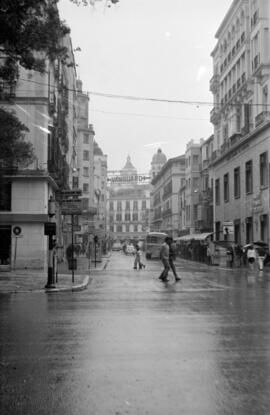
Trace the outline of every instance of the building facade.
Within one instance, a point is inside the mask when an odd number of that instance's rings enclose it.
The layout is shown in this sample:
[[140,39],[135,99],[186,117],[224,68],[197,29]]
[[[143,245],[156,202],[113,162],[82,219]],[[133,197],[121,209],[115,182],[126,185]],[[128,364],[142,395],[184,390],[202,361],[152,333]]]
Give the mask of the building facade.
[[[55,192],[60,189],[69,188],[72,179],[70,173],[71,169],[75,164],[75,149],[77,136],[76,117],[76,75],[72,44],[69,35],[63,41],[66,48],[71,66],[66,66],[59,60],[47,61],[47,71],[42,75],[37,72],[20,69],[20,77],[15,85],[1,84],[2,93],[0,95],[1,103],[4,108],[15,112],[20,121],[28,127],[29,131],[25,135],[25,140],[30,142],[34,145],[35,161],[26,168],[18,165],[12,172],[4,172],[7,197],[5,204],[0,203],[0,266],[9,268],[37,268],[46,269],[48,260],[48,237],[44,235],[44,223],[48,221],[49,200],[55,197]],[[22,230],[18,238],[14,233],[14,228]],[[60,216],[59,209],[56,210],[56,218],[59,224]],[[61,228],[57,226],[57,235],[61,240]]]
[[95,217],[97,210],[94,197],[94,140],[95,132],[92,124],[89,124],[89,96],[82,91],[82,81],[77,79],[78,112],[77,149],[77,167],[73,172],[73,178],[72,189],[80,189],[82,192],[82,215],[76,217],[76,225],[79,225],[75,234],[76,243],[81,243],[85,249],[89,242],[89,235],[94,233]]
[[257,240],[262,240],[269,244],[269,162],[270,140],[270,114],[269,110],[270,66],[270,4],[268,0],[234,0],[216,34],[217,44],[212,53],[213,63],[213,76],[210,82],[210,88],[213,93],[215,104],[210,116],[211,121],[214,126],[214,133],[213,152],[211,164],[211,173],[213,181],[214,199],[214,218],[215,238],[233,240],[242,245]]
[[184,185],[185,177],[185,156],[183,155],[168,160],[159,172],[152,180],[152,193],[153,217],[151,225],[151,231],[165,232],[174,237],[178,236],[179,224],[179,189]]
[[108,223],[107,228],[109,236],[111,240],[118,240],[122,241],[129,240],[135,241],[136,240],[144,239],[147,233],[150,229],[150,183],[139,182],[136,168],[132,165],[130,157],[128,156],[126,163],[122,170],[118,173],[114,172],[115,175],[110,178],[108,189],[107,210]]
[[97,208],[97,212],[95,218],[95,233],[99,238],[101,246],[104,246],[107,238],[107,175],[107,155],[103,154],[103,152],[96,142],[94,142],[94,190],[95,204]]

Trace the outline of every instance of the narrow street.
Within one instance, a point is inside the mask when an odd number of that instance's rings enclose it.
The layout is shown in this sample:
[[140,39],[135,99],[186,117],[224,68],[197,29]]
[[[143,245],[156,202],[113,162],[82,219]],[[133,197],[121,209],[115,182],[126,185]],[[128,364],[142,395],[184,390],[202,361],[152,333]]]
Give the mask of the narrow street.
[[149,414],[153,415],[200,414],[210,415],[225,414],[247,415],[252,414],[268,415],[270,411],[269,391],[270,387],[270,281],[268,276],[244,271],[224,270],[179,260],[176,268],[183,280],[175,284],[171,274],[169,283],[161,283],[158,279],[161,268],[159,261],[147,261],[145,271],[133,271],[133,257],[114,252],[106,270],[97,272],[84,292],[48,294],[41,293],[7,294],[0,295],[0,379],[1,383],[0,408],[1,415],[23,414],[28,415],[47,414],[98,415]]

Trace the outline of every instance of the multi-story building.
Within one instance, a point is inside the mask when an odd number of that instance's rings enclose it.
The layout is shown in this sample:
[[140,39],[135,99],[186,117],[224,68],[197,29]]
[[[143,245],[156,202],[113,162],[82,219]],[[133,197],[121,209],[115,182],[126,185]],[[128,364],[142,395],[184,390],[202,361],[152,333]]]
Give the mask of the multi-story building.
[[136,169],[132,164],[129,155],[127,161],[123,169],[119,172],[114,172],[116,176],[111,176],[108,189],[107,209],[108,215],[108,223],[107,228],[111,240],[119,240],[123,241],[128,240],[137,240],[144,239],[147,233],[150,229],[149,217],[150,211],[150,184],[141,181]]
[[[0,266],[22,268],[41,268],[46,269],[48,256],[48,238],[44,234],[44,223],[48,221],[49,200],[54,198],[56,190],[70,187],[71,180],[70,169],[75,165],[76,127],[76,75],[72,44],[69,35],[64,39],[64,46],[67,46],[69,65],[64,65],[59,59],[52,62],[47,61],[47,71],[42,75],[37,72],[20,69],[20,77],[16,85],[0,84],[5,94],[0,94],[1,103],[6,109],[14,111],[21,122],[27,126],[29,130],[25,135],[25,140],[33,143],[35,155],[35,161],[26,168],[19,166],[13,171],[5,174],[8,196],[5,204],[0,203]],[[21,230],[19,239],[14,233],[14,228]],[[61,240],[61,227],[57,227],[57,233]],[[56,214],[58,224],[60,219],[59,210]]]
[[201,142],[200,151],[200,174],[199,197],[197,213],[197,221],[195,221],[195,230],[201,232],[209,232],[213,231],[213,180],[211,179],[209,167],[211,157],[213,150],[213,143],[214,137],[212,134],[208,139]]
[[183,186],[185,178],[185,156],[183,155],[168,160],[163,166],[159,172],[152,180],[152,202],[154,213],[153,219],[151,225],[151,231],[160,231],[165,232],[172,236],[178,236],[179,226],[179,209],[178,205],[179,197],[179,189]]
[[89,234],[94,233],[95,215],[97,211],[94,198],[94,139],[95,133],[92,124],[89,124],[88,105],[89,107],[89,96],[82,91],[82,81],[77,79],[78,111],[78,123],[77,140],[78,144],[77,149],[77,169],[74,168],[72,188],[75,189],[81,189],[82,193],[82,215],[77,217],[77,225],[79,225],[80,230],[76,232],[76,242],[81,242],[85,248],[89,241]]
[[217,44],[212,53],[214,74],[210,82],[210,88],[214,96],[214,106],[210,118],[214,126],[213,154],[211,164],[211,173],[214,185],[214,216],[215,238],[234,240],[238,243],[243,244],[259,239],[269,243],[269,168],[270,134],[269,90],[270,86],[270,4],[268,0],[234,0],[216,33]]
[[94,142],[94,192],[95,202],[97,209],[95,224],[95,234],[99,237],[100,243],[103,247],[106,239],[107,225],[107,155],[103,154],[103,152],[96,142]]
[[213,135],[206,140],[202,139],[197,143],[192,140],[186,145],[185,160],[185,180],[182,181],[182,185],[179,190],[179,196],[178,200],[179,210],[179,236],[197,233],[211,232],[213,228],[213,206],[212,183],[209,171],[209,165],[212,153],[213,139]]
[[197,143],[193,140],[189,140],[191,141],[186,145],[185,160],[185,207],[186,227],[189,231],[189,233],[193,233],[198,230],[198,211],[199,203],[200,181],[201,174],[200,169],[200,153],[201,147],[203,140]]

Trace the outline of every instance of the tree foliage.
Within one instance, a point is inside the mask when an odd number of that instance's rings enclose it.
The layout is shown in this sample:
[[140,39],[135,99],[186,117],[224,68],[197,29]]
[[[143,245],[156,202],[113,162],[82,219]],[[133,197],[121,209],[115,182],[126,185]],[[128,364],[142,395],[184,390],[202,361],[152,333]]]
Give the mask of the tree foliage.
[[17,117],[13,113],[0,108],[0,153],[1,167],[6,168],[12,168],[16,167],[20,164],[21,165],[26,166],[32,162],[34,158],[33,153],[33,147],[31,143],[23,141],[25,133],[29,131],[27,127],[19,121]]
[[71,30],[60,20],[57,6],[58,0],[0,0],[0,50],[7,58],[0,67],[0,78],[7,80],[12,80],[18,76],[18,64],[29,70],[36,70],[44,73],[46,58],[53,60],[60,57],[65,59],[66,55],[66,48],[62,47],[60,40]]

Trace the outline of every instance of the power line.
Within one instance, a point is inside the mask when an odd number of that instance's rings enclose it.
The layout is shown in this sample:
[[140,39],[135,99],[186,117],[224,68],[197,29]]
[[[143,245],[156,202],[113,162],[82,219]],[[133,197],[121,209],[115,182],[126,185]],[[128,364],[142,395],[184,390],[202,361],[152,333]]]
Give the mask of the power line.
[[[98,96],[108,98],[129,100],[134,101],[157,102],[162,103],[181,104],[201,106],[208,106],[217,107],[224,106],[220,104],[222,103],[217,103],[205,101],[180,100],[176,99],[155,98],[151,97],[144,97],[129,95],[123,95],[117,94],[105,93],[94,91],[78,91],[77,89],[64,87],[65,91],[77,92],[75,93],[81,92],[82,94]],[[57,88],[57,85],[51,85],[47,83],[43,83],[35,81],[29,79],[19,78],[24,81],[47,87]],[[270,106],[270,104],[254,103],[245,103],[241,104],[237,103],[236,104],[228,103],[232,106],[238,107],[245,104],[255,107],[262,106],[266,107]]]
[[107,114],[118,115],[133,116],[137,117],[154,118],[174,119],[178,120],[193,121],[209,121],[209,119],[205,118],[187,118],[174,116],[156,115],[150,114],[130,113],[115,112],[99,110],[97,109],[90,109],[90,112],[94,112]]

